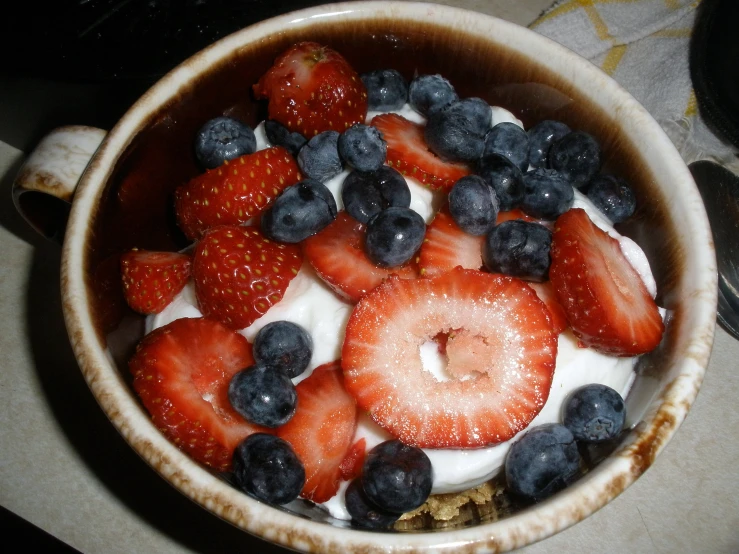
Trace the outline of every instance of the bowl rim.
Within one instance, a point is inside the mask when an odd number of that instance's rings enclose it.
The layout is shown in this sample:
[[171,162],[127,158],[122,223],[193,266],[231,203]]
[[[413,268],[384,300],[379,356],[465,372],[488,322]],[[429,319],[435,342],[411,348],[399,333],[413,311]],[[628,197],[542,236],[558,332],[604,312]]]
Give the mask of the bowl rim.
[[[679,426],[697,395],[710,355],[715,325],[716,287],[716,264],[709,224],[693,179],[682,159],[659,125],[635,99],[596,67],[564,47],[528,29],[485,14],[443,5],[379,0],[329,4],[289,13],[254,24],[222,39],[188,59],[157,82],[125,114],[106,137],[83,176],[76,191],[63,247],[61,280],[64,316],[73,350],[89,388],[111,421],[137,453],[183,494],[225,520],[264,539],[293,549],[321,552],[409,551],[460,552],[505,551],[535,542],[573,525],[609,502],[629,486],[648,467]],[[381,15],[456,27],[528,55],[545,49],[551,58],[559,60],[561,74],[595,103],[607,102],[630,112],[627,134],[632,141],[649,145],[649,169],[658,170],[672,189],[669,199],[676,199],[672,216],[691,232],[683,237],[691,263],[678,286],[687,305],[681,338],[682,359],[675,365],[676,377],[664,387],[661,396],[652,400],[644,419],[629,434],[620,449],[560,495],[504,519],[467,528],[424,533],[378,533],[338,527],[305,519],[248,497],[197,464],[162,437],[119,374],[110,354],[97,338],[93,323],[84,272],[90,220],[117,158],[130,143],[141,122],[198,75],[236,49],[284,29],[306,27],[314,21],[362,19]],[[642,455],[645,445],[649,450],[648,460]]]

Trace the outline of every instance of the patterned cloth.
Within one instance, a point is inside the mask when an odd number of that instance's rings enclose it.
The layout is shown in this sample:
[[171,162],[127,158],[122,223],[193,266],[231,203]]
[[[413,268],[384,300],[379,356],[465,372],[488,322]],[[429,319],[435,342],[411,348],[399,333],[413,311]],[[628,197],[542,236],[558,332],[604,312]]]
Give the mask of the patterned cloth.
[[717,138],[708,128],[700,117],[689,73],[689,43],[700,0],[558,0],[531,25],[532,29],[560,43],[588,59],[617,81],[642,103],[668,134],[687,163],[709,158],[739,171],[739,164],[733,147]]

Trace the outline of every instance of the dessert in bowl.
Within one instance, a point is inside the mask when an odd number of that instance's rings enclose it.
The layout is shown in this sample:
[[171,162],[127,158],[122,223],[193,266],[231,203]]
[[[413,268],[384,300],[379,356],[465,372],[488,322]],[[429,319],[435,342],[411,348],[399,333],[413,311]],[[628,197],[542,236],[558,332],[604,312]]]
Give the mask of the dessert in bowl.
[[[538,540],[582,519],[620,493],[648,467],[684,417],[698,389],[710,353],[715,311],[715,267],[706,218],[688,171],[658,125],[623,90],[592,66],[560,47],[521,28],[479,14],[431,5],[378,2],[331,5],[269,20],[224,39],[183,64],[154,86],[107,136],[84,175],[76,193],[64,248],[63,281],[66,319],[74,349],[90,388],[114,424],[139,454],[178,489],[204,507],[245,530],[289,547],[307,551],[421,550],[507,550]],[[597,137],[604,154],[604,168],[630,181],[637,199],[637,211],[628,222],[617,226],[619,233],[632,238],[646,255],[656,283],[656,303],[664,309],[665,332],[660,345],[637,360],[633,385],[626,387],[627,430],[612,447],[612,451],[569,487],[546,500],[499,514],[494,502],[434,534],[428,518],[419,518],[412,527],[428,532],[364,532],[312,504],[298,500],[278,509],[249,497],[219,475],[189,458],[157,429],[134,392],[127,363],[145,328],[145,320],[126,309],[120,287],[119,256],[132,248],[177,252],[190,243],[176,226],[172,197],[175,189],[202,172],[193,154],[193,139],[205,121],[225,114],[255,126],[267,116],[265,104],[253,98],[251,90],[282,52],[301,41],[315,41],[339,51],[359,73],[393,67],[410,80],[414,75],[441,74],[453,84],[461,98],[477,97],[511,112],[528,129],[539,121],[555,119]]]

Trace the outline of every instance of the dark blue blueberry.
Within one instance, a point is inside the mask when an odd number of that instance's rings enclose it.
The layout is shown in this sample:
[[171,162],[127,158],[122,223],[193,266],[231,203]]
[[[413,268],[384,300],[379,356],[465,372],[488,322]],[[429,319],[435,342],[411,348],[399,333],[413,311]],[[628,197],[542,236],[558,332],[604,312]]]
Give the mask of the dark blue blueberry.
[[572,207],[574,200],[574,190],[568,179],[561,173],[555,170],[539,168],[528,172],[523,175],[525,193],[521,206],[522,211],[535,218],[546,220],[554,220]]
[[485,237],[483,248],[483,259],[485,266],[489,271],[540,282],[547,280],[550,263],[550,250],[552,238],[552,234],[550,230],[540,224],[518,220],[508,220],[492,228]]
[[433,113],[459,100],[459,98],[454,88],[449,81],[439,75],[422,75],[415,78],[409,85],[408,97],[409,103],[414,110],[427,117]]
[[253,345],[253,357],[257,363],[278,369],[286,374],[290,378],[296,377],[304,372],[311,360],[313,349],[313,342],[309,333],[300,326],[288,321],[275,321],[264,326],[256,335]]
[[483,156],[495,153],[506,157],[524,173],[528,167],[529,149],[529,138],[526,132],[519,126],[511,122],[503,122],[494,126],[486,135],[484,145]]
[[261,230],[267,237],[278,242],[289,243],[297,243],[317,233],[327,226],[336,218],[337,210],[335,199],[326,186],[319,182],[311,179],[307,179],[284,190],[274,202],[271,207],[262,214],[261,223]]
[[425,502],[431,491],[433,479],[433,470],[428,456],[419,448],[406,445],[398,440],[388,440],[374,447],[368,454],[363,465],[362,476],[363,489],[371,503],[387,511],[400,514],[417,508]]
[[256,149],[256,138],[252,129],[247,125],[237,120],[227,117],[217,117],[206,122],[197,133],[195,143],[195,153],[199,162],[204,168],[211,169],[222,165],[224,161],[233,159],[243,155],[254,153]]
[[574,481],[579,476],[580,457],[574,437],[567,428],[559,424],[545,424],[533,428],[512,445],[505,462],[505,471],[508,487],[515,494],[536,501],[542,500],[561,490]]
[[597,175],[588,185],[586,194],[593,204],[613,223],[619,223],[625,221],[633,215],[636,209],[636,198],[633,191],[626,181],[613,175]]
[[567,399],[563,408],[563,423],[572,433],[577,441],[600,442],[609,440],[617,437],[624,427],[626,412],[624,401],[620,394],[610,387],[599,384],[591,384],[576,389]]
[[478,98],[468,98],[454,103],[430,115],[424,133],[425,139],[429,149],[443,159],[451,161],[474,161],[482,157],[486,133],[490,130],[492,113],[489,105],[484,101]]
[[288,422],[294,414],[297,404],[297,394],[294,385],[288,376],[275,368],[260,364],[256,364],[234,375],[229,383],[228,392],[228,397],[232,407],[247,420],[258,425],[271,428],[276,428]]
[[408,208],[390,207],[373,216],[367,224],[365,242],[365,249],[368,256],[375,264],[385,267],[397,267],[410,260],[423,243],[425,232],[425,222],[419,214]]
[[274,146],[281,146],[285,148],[295,157],[302,147],[307,143],[307,139],[301,134],[297,132],[292,132],[278,122],[273,120],[265,120],[265,129],[266,135],[270,143]]
[[534,168],[548,167],[548,156],[552,143],[570,133],[571,129],[565,124],[559,121],[545,120],[528,129],[529,145],[529,164]]
[[363,489],[361,479],[357,478],[351,482],[345,492],[345,503],[347,510],[351,516],[353,524],[359,527],[367,529],[389,529],[398,519],[400,514],[386,511],[374,505],[367,497]]
[[467,233],[474,235],[483,235],[495,224],[499,209],[499,203],[495,191],[481,177],[474,175],[468,175],[457,181],[448,195],[448,203],[451,216],[459,227]]
[[338,151],[338,141],[340,134],[336,131],[326,131],[311,138],[300,150],[297,157],[297,162],[304,175],[324,183],[342,171],[343,167],[341,159]]
[[369,72],[361,75],[360,77],[367,91],[368,107],[368,111],[388,111],[400,109],[406,103],[408,96],[408,86],[405,80],[397,70],[391,69],[386,69]]
[[377,171],[369,172],[352,171],[344,181],[342,191],[342,199],[345,209],[353,218],[362,223],[366,224],[372,216],[389,207],[401,207],[406,208],[410,207],[411,195],[410,190],[403,176],[396,170],[388,166],[383,165]]
[[553,143],[550,149],[548,159],[550,167],[559,171],[569,178],[573,186],[579,188],[586,184],[594,177],[601,167],[601,152],[599,144],[591,135],[579,131],[575,131],[568,134]]
[[239,488],[247,494],[270,504],[281,505],[296,499],[302,490],[305,482],[305,469],[287,441],[272,435],[263,433],[255,433],[246,438],[234,451],[233,461],[234,477]]
[[380,132],[377,128],[361,124],[356,124],[343,132],[338,139],[338,151],[341,158],[359,171],[376,171],[384,164],[387,152],[387,145]]
[[507,211],[518,207],[522,201],[524,196],[523,175],[520,169],[507,158],[498,154],[490,154],[482,158],[478,163],[477,174],[483,178],[495,191],[499,201],[499,207],[500,211]]

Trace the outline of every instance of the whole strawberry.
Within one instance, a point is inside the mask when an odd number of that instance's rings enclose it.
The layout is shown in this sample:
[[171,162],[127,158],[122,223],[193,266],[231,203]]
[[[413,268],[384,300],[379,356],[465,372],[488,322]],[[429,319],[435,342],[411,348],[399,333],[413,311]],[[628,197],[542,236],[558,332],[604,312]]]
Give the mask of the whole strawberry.
[[134,249],[121,255],[120,266],[124,295],[128,304],[134,311],[144,314],[155,314],[162,311],[184,287],[189,278],[191,261],[189,256],[171,252],[160,252]]
[[365,88],[357,73],[341,55],[332,49],[313,42],[301,42],[279,56],[272,67],[267,71],[253,88],[256,99],[266,98],[269,102],[268,111],[270,119],[276,120],[292,131],[300,133],[308,138],[327,130],[343,131],[354,124],[364,123],[367,111],[367,96]]

